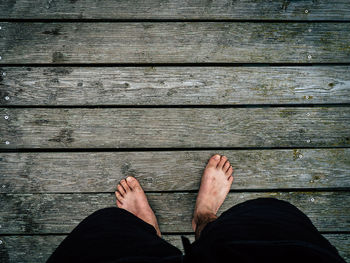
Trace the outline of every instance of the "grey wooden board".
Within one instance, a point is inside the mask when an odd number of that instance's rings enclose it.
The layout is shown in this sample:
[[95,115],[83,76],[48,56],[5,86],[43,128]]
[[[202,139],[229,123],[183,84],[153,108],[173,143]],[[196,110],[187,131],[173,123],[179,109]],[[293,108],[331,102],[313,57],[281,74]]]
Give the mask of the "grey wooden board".
[[120,180],[130,175],[136,177],[146,191],[167,191],[172,190],[179,191],[198,190],[201,176],[207,161],[213,154],[217,153],[227,156],[235,170],[234,173],[235,181],[231,189],[271,189],[319,188],[323,189],[332,188],[350,188],[350,149],[312,149],[268,150],[182,151],[138,152],[82,152],[26,153],[0,153],[0,193],[85,192],[112,192]]
[[[5,105],[163,105],[223,105],[246,104],[285,104],[350,103],[350,66],[260,67],[186,67],[6,67],[0,68],[0,104]],[[5,96],[9,96],[10,100],[4,100]]]
[[39,19],[61,19],[65,18],[82,19],[255,19],[268,20],[272,19],[295,20],[350,20],[350,5],[348,0],[336,0],[330,1],[324,0],[312,1],[308,0],[288,1],[267,1],[261,0],[255,1],[245,0],[231,1],[227,0],[213,1],[182,0],[172,1],[153,0],[140,3],[138,0],[124,0],[103,2],[96,0],[74,1],[68,1],[60,0],[50,1],[2,0],[0,3],[0,18]]
[[5,39],[0,42],[0,54],[2,58],[0,64],[7,63],[51,63],[55,64],[80,63],[202,63],[206,62],[249,63],[323,63],[350,62],[350,27],[348,23],[269,23],[203,22],[154,23],[150,22],[136,23],[50,23],[34,22],[21,23],[1,22],[0,38]]
[[[62,108],[0,108],[0,124],[1,144],[0,148],[4,149],[19,148],[129,148],[168,147],[290,147],[313,146],[350,146],[350,107],[272,108],[265,108]],[[3,118],[8,115],[8,119]]]
[[[13,263],[21,262],[25,263],[29,262],[44,263],[55,249],[66,236],[60,236],[50,235],[48,236],[0,236],[0,240],[4,242],[0,247],[0,262]],[[329,240],[338,250],[340,255],[347,261],[350,260],[350,253],[349,249],[350,245],[350,234],[323,234],[323,236]],[[163,239],[167,241],[178,248],[183,252],[183,249],[180,235],[163,235]],[[194,240],[194,235],[185,235],[193,242]]]
[[3,242],[0,246],[0,262],[7,263],[16,263],[20,262],[25,263],[45,263],[46,261],[55,249],[62,241],[66,236],[49,236],[0,236],[0,240]]
[[[0,222],[2,234],[24,234],[47,233],[69,233],[80,221],[93,212],[101,208],[115,206],[115,197],[114,193],[84,194],[73,193],[71,194],[0,194]],[[260,197],[272,197],[289,201],[308,215],[315,225],[321,231],[350,231],[350,193],[346,192],[243,192],[241,193],[230,193],[219,212],[219,214],[232,206],[247,200]],[[195,203],[196,193],[181,193],[147,193],[148,199],[158,219],[159,225],[162,232],[188,232],[192,231],[191,224],[191,219]]]
[[344,259],[346,262],[350,262],[350,235],[348,234],[324,234],[323,236],[328,239],[331,243],[332,245],[336,247],[339,253]]

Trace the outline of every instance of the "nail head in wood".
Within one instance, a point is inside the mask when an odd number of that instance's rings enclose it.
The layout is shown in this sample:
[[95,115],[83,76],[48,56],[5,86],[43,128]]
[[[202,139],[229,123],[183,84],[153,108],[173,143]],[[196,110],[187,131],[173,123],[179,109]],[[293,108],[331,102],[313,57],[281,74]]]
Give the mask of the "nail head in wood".
[[6,141],[5,144],[8,145],[11,143],[8,141]]
[[6,114],[4,117],[7,121],[9,118]]
[[5,100],[9,100],[9,96],[5,96]]

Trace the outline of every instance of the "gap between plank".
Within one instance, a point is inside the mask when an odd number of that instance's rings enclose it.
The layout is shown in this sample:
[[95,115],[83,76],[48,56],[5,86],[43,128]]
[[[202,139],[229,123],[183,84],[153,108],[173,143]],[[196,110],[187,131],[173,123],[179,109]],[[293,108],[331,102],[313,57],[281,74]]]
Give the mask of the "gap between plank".
[[[7,233],[5,234],[0,234],[0,237],[13,236],[65,236],[71,233],[34,233],[30,234],[18,233]],[[169,235],[173,236],[186,235],[194,235],[194,232],[162,232],[162,235]],[[318,231],[322,234],[350,234],[350,231]]]
[[323,146],[315,147],[309,146],[311,147],[305,146],[297,146],[295,147],[214,147],[192,148],[175,148],[177,147],[169,148],[42,148],[44,149],[38,148],[27,148],[5,149],[0,149],[0,153],[13,152],[11,153],[24,152],[83,152],[149,152],[153,151],[157,152],[170,151],[207,151],[230,150],[280,150],[303,149],[346,149],[350,147],[346,146]]
[[291,107],[289,108],[298,107],[306,108],[313,107],[350,107],[350,102],[348,103],[328,103],[302,104],[242,104],[224,105],[220,104],[216,105],[211,104],[195,105],[188,105],[184,104],[174,105],[0,105],[0,108],[89,108],[93,109],[98,108],[274,108]]
[[[228,192],[231,193],[270,193],[281,192],[285,193],[311,192],[319,193],[324,192],[343,192],[345,193],[350,192],[350,187],[338,188],[340,187],[330,187],[328,188],[286,188],[256,189],[232,189]],[[76,194],[83,195],[108,194],[114,195],[114,192],[110,192],[108,191],[104,192],[98,191],[100,192],[22,192],[0,193],[0,195],[47,195],[45,194],[52,195],[72,195]],[[144,191],[145,193],[150,194],[160,194],[165,193],[163,194],[184,193],[197,193],[198,189],[196,190],[180,190],[158,191]]]
[[284,67],[319,66],[346,66],[350,65],[350,62],[341,62],[309,63],[278,63],[280,62],[272,63],[243,63],[213,62],[201,62],[199,63],[68,63],[64,64],[60,63],[28,63],[24,64],[16,63],[6,63],[0,64],[0,67],[88,67],[150,67],[177,67],[181,66],[186,67],[260,67],[279,66]]
[[251,23],[349,23],[350,20],[328,19],[321,20],[303,19],[291,19],[287,20],[283,19],[114,19],[110,19],[76,18],[53,18],[49,19],[47,18],[43,19],[31,18],[1,18],[0,22],[22,22],[26,23],[30,22],[61,23],[70,23],[74,22],[85,23],[112,23],[138,23],[142,22],[163,23],[175,23],[194,22],[209,23],[213,22],[218,23],[228,22]]

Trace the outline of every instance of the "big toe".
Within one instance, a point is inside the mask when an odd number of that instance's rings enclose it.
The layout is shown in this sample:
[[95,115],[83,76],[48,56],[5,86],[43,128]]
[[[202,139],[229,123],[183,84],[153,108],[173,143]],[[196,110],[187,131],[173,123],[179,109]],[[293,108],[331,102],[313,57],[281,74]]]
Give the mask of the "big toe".
[[210,158],[208,162],[207,167],[216,167],[218,164],[220,160],[220,155],[218,154],[216,154],[214,155]]
[[127,183],[131,190],[133,190],[141,188],[139,183],[137,179],[131,176],[128,176],[126,179]]

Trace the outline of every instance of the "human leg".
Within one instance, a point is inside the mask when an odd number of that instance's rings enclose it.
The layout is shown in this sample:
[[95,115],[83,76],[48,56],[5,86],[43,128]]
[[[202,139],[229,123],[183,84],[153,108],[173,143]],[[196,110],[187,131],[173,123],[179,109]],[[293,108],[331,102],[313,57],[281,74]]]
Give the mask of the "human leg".
[[230,166],[225,156],[213,156],[209,161],[203,175],[201,184],[196,203],[192,225],[196,235],[196,241],[186,251],[185,262],[221,262],[217,259],[223,260],[228,256],[235,262],[282,262],[293,262],[308,259],[308,262],[344,262],[338,254],[335,248],[320,234],[306,215],[290,203],[272,198],[261,198],[244,202],[233,207],[217,218],[216,213],[223,202],[231,186],[232,168],[226,170]]
[[226,257],[235,257],[237,262],[282,262],[294,262],[299,261],[306,262],[345,262],[339,255],[336,249],[323,237],[305,214],[293,205],[287,202],[273,198],[258,198],[241,203],[229,209],[215,220],[207,224],[205,228],[202,230],[200,238],[192,245],[191,251],[192,261],[200,261],[211,260]]
[[195,231],[196,239],[198,239],[202,230],[209,222],[213,221],[217,218],[216,214],[218,210],[224,201],[230,189],[233,179],[232,172],[233,174],[233,169],[226,157],[216,154],[210,158],[202,176],[200,188],[196,201],[192,223],[193,230]]
[[[118,197],[120,193],[116,191],[117,199],[117,205],[124,208],[111,207],[99,210],[87,217],[66,237],[49,259],[47,263],[58,262],[121,262],[125,261],[132,262],[176,262],[181,261],[182,254],[181,251],[164,240],[160,236],[160,232],[153,212],[148,205],[147,198],[136,200],[144,193],[141,188],[139,190],[128,188],[129,194],[123,192],[123,204],[119,201]],[[136,208],[140,208],[141,205],[145,211],[137,214],[133,214]],[[154,217],[153,218],[146,206],[147,204]],[[133,177],[131,181],[135,183],[136,179]],[[125,183],[125,180],[121,182]]]
[[156,230],[158,235],[161,236],[160,230],[158,224],[156,217],[148,202],[147,198],[141,186],[135,177],[128,176],[125,181],[124,178],[117,187],[117,191],[115,192],[117,200],[116,203],[118,207],[126,210],[130,212],[147,223],[153,226]]

